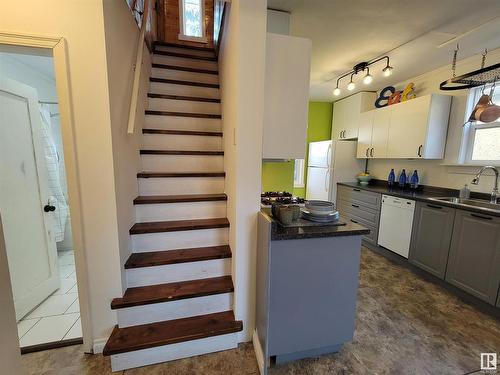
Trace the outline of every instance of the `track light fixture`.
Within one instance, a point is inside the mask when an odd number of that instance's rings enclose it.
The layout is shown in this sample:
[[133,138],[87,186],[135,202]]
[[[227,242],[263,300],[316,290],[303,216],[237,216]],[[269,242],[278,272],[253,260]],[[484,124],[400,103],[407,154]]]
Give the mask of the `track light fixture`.
[[339,84],[342,79],[350,75],[350,81],[347,86],[347,90],[352,91],[357,87],[354,81],[354,76],[361,72],[366,72],[363,78],[363,82],[366,86],[373,82],[373,77],[370,73],[369,66],[383,60],[386,60],[386,65],[382,72],[385,77],[388,77],[392,74],[393,68],[389,63],[389,56],[384,56],[368,62],[362,62],[355,65],[353,69],[343,74],[337,78],[336,86],[333,92],[333,96],[339,96],[341,93],[341,89],[339,88]]

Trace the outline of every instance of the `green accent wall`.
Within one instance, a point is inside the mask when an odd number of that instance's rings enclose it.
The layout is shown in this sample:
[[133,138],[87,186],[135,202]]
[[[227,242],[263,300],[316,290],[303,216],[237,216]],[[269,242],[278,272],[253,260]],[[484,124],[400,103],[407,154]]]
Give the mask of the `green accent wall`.
[[[295,196],[305,197],[305,188],[293,188],[294,164],[294,160],[286,162],[263,162],[262,167],[262,187],[263,191],[291,191]],[[306,145],[310,142],[329,140],[331,139],[331,131],[333,103],[323,102],[309,102],[308,127]],[[308,146],[306,152],[306,159],[305,164],[307,167],[307,162]],[[307,177],[305,183],[307,184]]]

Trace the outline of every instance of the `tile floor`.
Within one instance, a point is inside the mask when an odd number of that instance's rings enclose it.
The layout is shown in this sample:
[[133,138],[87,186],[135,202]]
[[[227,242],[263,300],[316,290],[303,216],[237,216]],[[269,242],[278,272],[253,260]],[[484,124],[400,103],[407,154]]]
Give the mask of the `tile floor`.
[[[421,277],[413,272],[367,249],[363,249],[357,307],[356,328],[354,339],[345,345],[340,352],[316,358],[302,360],[275,367],[270,370],[269,375],[443,375],[482,374],[480,370],[480,352],[500,352],[500,319],[485,314],[438,285]],[[195,374],[212,375],[259,375],[257,364],[251,343],[241,345],[236,349],[113,373],[121,375],[191,375]],[[98,375],[111,374],[109,357],[83,354],[81,345],[22,355],[26,375],[72,375],[87,374]],[[500,370],[488,372],[488,374],[500,374]]]
[[82,336],[77,287],[74,257],[73,251],[59,252],[58,257],[60,277],[61,284],[59,289],[50,296],[33,311],[18,322],[18,334],[20,341],[20,346],[24,347],[52,342],[77,338]]

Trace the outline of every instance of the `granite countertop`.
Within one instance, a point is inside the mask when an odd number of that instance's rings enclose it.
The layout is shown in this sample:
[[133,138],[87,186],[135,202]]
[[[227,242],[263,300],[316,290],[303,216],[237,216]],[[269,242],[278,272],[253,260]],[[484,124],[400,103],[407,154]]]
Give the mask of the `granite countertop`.
[[347,224],[343,225],[340,225],[320,223],[314,223],[317,225],[311,225],[309,221],[308,225],[300,226],[287,227],[280,224],[272,215],[270,209],[266,208],[261,208],[261,214],[263,215],[270,221],[272,226],[271,231],[271,240],[285,240],[300,239],[319,238],[343,236],[364,235],[369,234],[370,230],[360,225],[344,219],[341,217],[339,221]]
[[[359,189],[392,196],[419,201],[421,201],[440,206],[445,206],[472,212],[487,214],[500,217],[500,211],[496,212],[492,210],[486,210],[478,207],[467,205],[460,205],[450,202],[442,201],[438,201],[428,198],[449,197],[459,197],[459,191],[455,189],[442,188],[422,185],[415,191],[408,189],[403,190],[398,187],[391,188],[387,185],[387,181],[379,180],[373,180],[370,184],[366,186],[361,185],[356,182],[341,182],[337,184],[340,185]],[[484,193],[479,193],[471,192],[471,199],[480,199],[489,202],[489,195]]]

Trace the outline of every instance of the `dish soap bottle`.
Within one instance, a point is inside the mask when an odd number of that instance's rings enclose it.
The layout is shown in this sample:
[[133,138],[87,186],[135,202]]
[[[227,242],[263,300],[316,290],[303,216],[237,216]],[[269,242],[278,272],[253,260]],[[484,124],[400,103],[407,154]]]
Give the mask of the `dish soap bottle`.
[[398,183],[400,188],[404,189],[404,186],[405,188],[407,178],[405,169],[402,169],[402,171],[399,177]]
[[395,181],[395,173],[393,168],[392,168],[389,174],[388,179],[388,186],[391,187],[394,185]]
[[410,185],[411,189],[417,190],[419,182],[419,178],[417,172],[417,170],[414,170],[413,174],[410,179]]
[[459,198],[462,199],[469,199],[470,197],[470,191],[467,184],[465,184],[463,188],[460,190],[459,194]]

